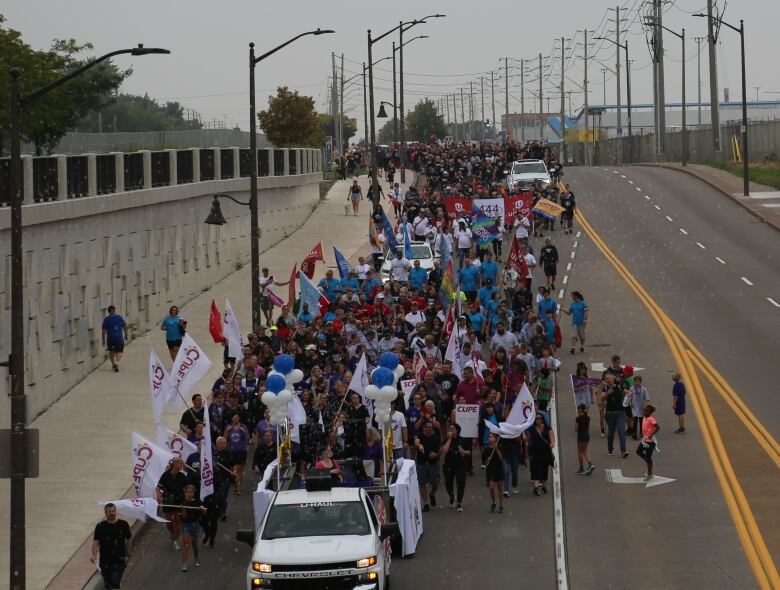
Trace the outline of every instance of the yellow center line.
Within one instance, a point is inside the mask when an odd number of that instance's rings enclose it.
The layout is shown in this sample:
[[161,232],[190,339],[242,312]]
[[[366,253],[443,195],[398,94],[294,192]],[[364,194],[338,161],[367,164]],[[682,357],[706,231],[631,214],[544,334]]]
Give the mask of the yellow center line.
[[[693,346],[677,325],[672,321],[599,236],[579,209],[577,216],[587,234],[645,306],[656,322],[686,382],[689,386],[694,409],[698,421],[702,426],[702,436],[737,532],[749,563],[760,588],[765,589],[780,588],[780,578],[740,483],[735,474],[724,445],[717,425],[693,364],[694,359],[707,375],[720,382],[724,390],[721,394],[738,408],[747,407],[734,401],[740,396],[724,385],[725,381]],[[771,450],[776,443],[769,433],[761,437],[758,421],[748,410],[736,413],[753,435],[763,438],[762,448]]]

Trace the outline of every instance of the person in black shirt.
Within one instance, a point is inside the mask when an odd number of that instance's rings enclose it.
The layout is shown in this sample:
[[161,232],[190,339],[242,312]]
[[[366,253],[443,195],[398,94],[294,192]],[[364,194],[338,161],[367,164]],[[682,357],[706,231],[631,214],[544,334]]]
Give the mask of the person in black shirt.
[[266,468],[271,462],[277,458],[277,448],[274,439],[274,431],[266,429],[263,433],[262,438],[258,443],[254,452],[252,465],[255,472],[262,478]]
[[198,539],[201,531],[200,520],[207,509],[200,500],[196,496],[196,486],[192,485],[187,485],[184,491],[184,498],[181,503],[182,507],[180,512],[180,516],[182,523],[182,563],[181,572],[187,572],[187,564],[189,556],[189,547],[192,546],[193,552],[195,559],[195,566],[200,566],[199,556]]
[[191,399],[193,406],[184,411],[180,420],[180,428],[187,433],[188,436],[194,431],[196,423],[200,422],[204,422],[204,412],[203,399],[200,394],[194,394]]
[[436,507],[435,493],[438,488],[439,480],[439,459],[441,448],[441,439],[439,433],[435,431],[432,422],[425,420],[421,431],[415,436],[414,443],[417,450],[416,456],[418,480],[423,507],[421,511],[426,512],[430,510],[430,506]]
[[[440,450],[444,455],[443,470],[445,481],[445,485],[450,501],[450,508],[455,507],[459,513],[463,511],[462,505],[468,470],[471,460],[471,441],[460,436],[461,426],[456,423],[449,426],[447,432],[447,439]],[[457,485],[457,506],[455,502],[455,494],[454,485]]]
[[94,532],[90,561],[95,564],[99,556],[99,565],[105,588],[113,589],[120,588],[120,584],[127,562],[131,558],[133,543],[130,528],[126,521],[117,518],[117,510],[115,504],[109,503],[104,506],[105,519],[96,525]]
[[163,515],[169,521],[167,525],[170,535],[171,547],[175,550],[179,550],[178,540],[181,522],[180,515],[180,511],[170,506],[180,506],[184,498],[184,489],[189,483],[187,477],[183,471],[184,465],[184,461],[180,458],[174,458],[171,462],[169,468],[161,477],[157,485],[158,491],[158,502],[167,506],[163,508]]
[[627,457],[625,433],[626,417],[625,407],[623,406],[624,394],[623,388],[620,383],[616,381],[613,373],[609,372],[604,376],[605,380],[601,387],[606,399],[606,410],[605,417],[607,425],[607,433],[608,453],[611,457],[613,453],[614,439],[615,433],[617,430],[621,452],[623,458]]
[[542,247],[540,251],[539,262],[542,266],[547,280],[547,285],[548,289],[555,289],[555,281],[557,273],[557,265],[559,261],[559,255],[556,247],[552,243],[550,238],[545,238],[545,247]]
[[348,419],[344,422],[345,432],[345,452],[347,457],[362,457],[365,451],[366,445],[366,428],[370,418],[370,414],[362,402],[361,396],[357,392],[352,392],[349,406],[345,405],[345,409]]
[[561,224],[564,228],[564,234],[571,234],[573,231],[572,227],[576,206],[576,202],[574,194],[571,190],[567,190],[561,197],[561,205],[565,210],[561,216]]

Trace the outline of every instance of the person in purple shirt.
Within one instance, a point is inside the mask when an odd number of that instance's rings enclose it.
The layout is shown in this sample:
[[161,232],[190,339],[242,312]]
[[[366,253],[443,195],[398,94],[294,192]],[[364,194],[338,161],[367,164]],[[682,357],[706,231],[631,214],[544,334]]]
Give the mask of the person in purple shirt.
[[680,434],[685,433],[686,391],[685,385],[682,381],[680,373],[674,373],[672,377],[674,383],[672,392],[673,398],[673,409],[675,414],[678,418],[678,422],[679,426],[675,433]]

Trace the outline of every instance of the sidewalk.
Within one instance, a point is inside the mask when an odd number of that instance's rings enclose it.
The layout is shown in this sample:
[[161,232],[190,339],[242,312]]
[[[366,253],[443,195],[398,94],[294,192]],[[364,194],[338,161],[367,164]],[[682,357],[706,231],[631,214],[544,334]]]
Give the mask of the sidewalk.
[[743,179],[734,175],[727,171],[700,164],[689,164],[685,167],[675,163],[648,164],[651,165],[681,171],[696,177],[735,201],[761,220],[780,231],[780,190],[753,182],[749,182],[750,194],[749,198],[744,196]]
[[[40,430],[40,478],[27,480],[27,587],[31,590],[81,590],[96,571],[88,560],[92,529],[103,516],[97,501],[120,499],[131,487],[130,433],[136,431],[154,440],[147,367],[151,346],[170,368],[170,362],[163,336],[159,330],[153,330],[134,341],[127,347],[117,375],[106,362],[29,426]],[[352,257],[367,244],[369,205],[364,199],[359,216],[345,215],[344,205],[351,181],[338,181],[305,224],[289,237],[261,255],[261,266],[268,266],[272,275],[287,282],[294,264],[302,259],[318,241],[322,241],[326,262],[317,264],[314,281],[322,277],[326,268],[335,268],[332,244],[336,244],[346,256]],[[213,297],[222,309],[227,294],[246,335],[250,326],[250,269],[248,264],[183,307],[181,315],[189,321],[188,331],[206,350],[214,366],[211,371],[200,383],[199,392],[207,393],[222,370],[222,346],[214,345],[208,332],[209,307]],[[0,480],[0,520],[5,531],[9,518],[9,480]],[[0,536],[0,579],[8,579],[8,533]],[[168,411],[162,419],[165,424],[176,430],[180,412]],[[360,177],[365,194],[368,184],[366,177]],[[282,287],[279,294],[286,300],[286,287]],[[407,180],[414,182],[414,174],[410,172]]]

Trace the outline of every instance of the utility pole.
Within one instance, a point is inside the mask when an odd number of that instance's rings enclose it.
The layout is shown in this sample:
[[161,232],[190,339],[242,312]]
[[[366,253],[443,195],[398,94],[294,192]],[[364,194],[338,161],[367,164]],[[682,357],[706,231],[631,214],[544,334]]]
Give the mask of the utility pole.
[[454,131],[453,136],[457,144],[459,134],[458,131],[457,105],[456,101],[457,98],[455,93],[453,93],[453,105],[454,127]]
[[491,140],[495,141],[496,118],[495,103],[495,94],[494,77],[494,73],[495,72],[491,71],[491,104],[492,122],[493,120],[490,136]]
[[505,87],[505,118],[503,127],[504,133],[504,141],[509,142],[511,137],[509,115],[509,80],[508,59],[506,56],[504,59]]
[[[587,27],[584,31],[584,87],[583,85],[584,93],[584,110],[586,126],[586,133],[589,133],[589,122],[590,118],[589,111],[588,82],[588,32]],[[587,149],[586,152],[586,156],[587,164],[591,165],[590,156],[590,148],[591,144],[589,135],[585,137],[588,140],[586,144]]]
[[540,130],[540,141],[543,141],[544,137],[544,132],[545,124],[544,115],[543,92],[543,72],[542,55],[540,52],[538,56],[539,64],[539,96]]
[[339,148],[342,155],[345,151],[344,140],[344,130],[343,126],[344,112],[344,88],[345,84],[344,77],[344,55],[342,52],[341,59],[340,93],[339,116],[339,139],[340,143]]
[[566,156],[566,145],[565,122],[566,117],[565,100],[565,39],[562,35],[561,40],[561,83],[560,81],[561,113],[560,125],[561,133],[561,156],[564,163],[567,161]]
[[521,137],[521,142],[525,145],[525,111],[524,88],[524,59],[521,59],[521,100],[521,119],[520,123]]
[[[397,86],[396,73],[396,46],[394,41],[392,44],[392,55],[393,77],[393,141],[398,145],[399,138],[398,133],[398,103],[396,90]],[[399,147],[399,156],[400,154],[400,145]]]
[[463,134],[464,142],[467,138],[467,132],[465,118],[465,109],[463,92],[463,88],[460,89],[461,101],[461,117],[463,124]]
[[658,34],[658,81],[659,123],[660,132],[659,137],[659,154],[663,154],[665,150],[666,118],[666,113],[664,64],[663,24],[663,17],[662,0],[655,0],[657,17],[657,26],[656,30]]
[[485,134],[485,118],[484,87],[484,77],[480,75],[481,100],[481,126],[480,137],[483,142],[486,139]]
[[719,105],[717,69],[716,44],[717,40],[715,30],[715,24],[713,12],[713,0],[707,0],[708,41],[709,57],[710,96],[711,110],[711,124],[713,136],[713,144],[715,152],[721,152],[721,147]]
[[469,120],[470,130],[470,138],[473,142],[476,138],[475,115],[473,100],[473,83],[471,80],[469,83],[469,114],[470,122]]
[[697,92],[698,114],[698,127],[701,127],[702,123],[702,109],[701,100],[702,102],[701,91],[702,82],[701,79],[701,43],[707,38],[703,37],[694,37],[697,44]]
[[616,15],[616,83],[617,123],[618,136],[623,137],[622,122],[621,86],[620,67],[620,51],[621,47],[620,40],[620,8],[618,5],[615,9]]
[[368,120],[367,90],[366,83],[366,65],[364,61],[363,64],[362,77],[363,81],[364,123],[364,139],[366,147],[365,158],[366,162],[369,162],[368,154],[369,150],[369,143]]
[[338,76],[336,66],[335,52],[332,52],[332,75],[331,98],[331,113],[333,124],[333,132],[335,145],[336,147],[333,154],[334,159],[338,153],[340,143],[339,134],[339,128],[336,119],[338,115]]
[[606,75],[607,69],[605,68],[601,68],[601,69],[603,76],[603,105],[606,105]]

